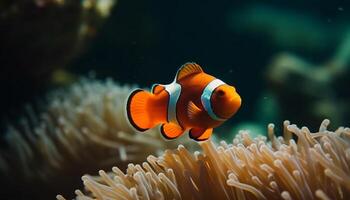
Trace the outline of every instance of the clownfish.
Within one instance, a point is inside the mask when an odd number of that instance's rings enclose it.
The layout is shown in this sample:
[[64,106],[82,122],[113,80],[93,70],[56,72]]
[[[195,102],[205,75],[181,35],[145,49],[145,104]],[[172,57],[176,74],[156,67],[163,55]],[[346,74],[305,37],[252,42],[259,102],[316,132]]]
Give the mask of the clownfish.
[[126,108],[128,120],[133,127],[139,131],[143,132],[160,124],[160,131],[163,136],[168,139],[174,139],[182,135],[185,131],[189,130],[189,137],[197,141],[203,141],[208,139],[211,135],[214,128],[220,125],[234,115],[241,106],[241,97],[236,91],[235,87],[231,86],[216,78],[210,75],[205,73],[199,65],[195,63],[185,63],[178,71],[173,82],[167,85],[158,84],[154,84],[150,92],[140,89],[135,90],[128,96]]

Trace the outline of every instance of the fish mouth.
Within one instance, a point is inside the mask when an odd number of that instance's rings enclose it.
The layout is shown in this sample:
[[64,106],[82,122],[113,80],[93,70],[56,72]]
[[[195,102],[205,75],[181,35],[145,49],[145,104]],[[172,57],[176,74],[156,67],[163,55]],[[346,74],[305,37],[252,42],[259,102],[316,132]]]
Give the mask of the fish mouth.
[[231,117],[238,111],[241,106],[242,100],[241,98],[238,94],[236,95],[230,99],[230,102],[231,108],[234,108],[230,111],[232,112],[230,116]]
[[238,109],[241,105],[242,100],[240,96],[241,95],[235,94],[237,95],[233,95],[235,96],[233,97],[228,101],[232,103],[231,104],[238,107]]

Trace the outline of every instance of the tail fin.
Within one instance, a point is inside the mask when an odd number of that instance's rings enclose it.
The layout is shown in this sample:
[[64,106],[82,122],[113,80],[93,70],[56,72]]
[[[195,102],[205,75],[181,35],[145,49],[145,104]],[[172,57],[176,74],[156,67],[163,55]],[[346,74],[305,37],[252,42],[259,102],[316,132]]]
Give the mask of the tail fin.
[[151,98],[152,94],[146,91],[139,89],[137,89],[130,94],[127,101],[127,108],[126,106],[128,119],[132,126],[136,129],[142,132],[148,130],[148,129],[153,127],[153,125],[150,114],[150,109],[148,109],[148,102]]

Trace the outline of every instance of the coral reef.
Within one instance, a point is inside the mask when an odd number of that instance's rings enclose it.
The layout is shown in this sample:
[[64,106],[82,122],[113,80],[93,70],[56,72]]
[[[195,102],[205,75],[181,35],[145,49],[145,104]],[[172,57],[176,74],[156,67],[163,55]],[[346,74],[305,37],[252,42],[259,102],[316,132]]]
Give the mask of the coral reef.
[[[259,137],[252,139],[246,131],[242,131],[230,145],[223,141],[219,145],[215,145],[210,141],[200,143],[203,152],[190,153],[182,144],[175,150],[167,150],[161,157],[149,156],[146,161],[140,165],[129,164],[126,174],[116,167],[112,168],[112,172],[99,171],[99,177],[86,175],[82,177],[87,193],[76,190],[77,199],[187,199],[313,199],[350,199],[350,128],[340,127],[335,132],[327,130],[330,120],[323,120],[318,132],[312,133],[305,127],[300,129],[295,125],[290,125],[289,121],[284,121],[284,137],[275,137],[274,124],[269,124],[268,133],[271,143],[266,141],[266,137]],[[298,140],[291,139],[293,133],[297,136]],[[57,200],[63,200],[64,196],[58,195]]]
[[67,192],[71,191],[73,186],[77,184],[84,173],[92,173],[100,169],[108,169],[114,165],[124,169],[129,162],[141,163],[149,154],[157,154],[160,150],[177,146],[179,141],[165,141],[157,130],[150,130],[144,134],[136,133],[129,125],[125,116],[125,104],[126,98],[133,88],[129,86],[120,86],[111,80],[103,82],[91,79],[83,79],[67,89],[63,89],[49,93],[45,101],[38,101],[36,106],[26,106],[26,111],[22,118],[16,123],[7,123],[8,127],[4,136],[5,142],[0,151],[0,172],[2,176],[2,183],[6,183],[8,190],[2,190],[1,194],[20,189],[23,193],[17,195],[38,199],[53,198],[57,193],[57,187]]

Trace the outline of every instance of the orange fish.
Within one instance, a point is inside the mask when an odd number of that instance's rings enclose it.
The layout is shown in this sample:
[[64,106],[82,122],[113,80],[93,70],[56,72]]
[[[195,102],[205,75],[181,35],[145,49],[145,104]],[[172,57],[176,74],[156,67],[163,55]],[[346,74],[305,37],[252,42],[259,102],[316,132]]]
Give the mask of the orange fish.
[[189,130],[189,137],[197,141],[203,141],[208,139],[211,135],[214,128],[220,125],[235,114],[241,105],[241,99],[234,87],[226,84],[222,81],[210,75],[205,73],[199,65],[195,63],[186,63],[179,69],[173,82],[167,85],[154,84],[151,92],[140,89],[133,91],[128,98],[126,110],[128,118],[133,127],[142,132],[161,124],[160,130],[164,137],[168,139],[174,139],[182,135],[185,131]]

